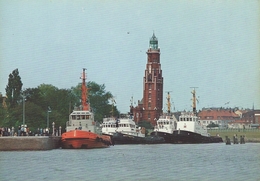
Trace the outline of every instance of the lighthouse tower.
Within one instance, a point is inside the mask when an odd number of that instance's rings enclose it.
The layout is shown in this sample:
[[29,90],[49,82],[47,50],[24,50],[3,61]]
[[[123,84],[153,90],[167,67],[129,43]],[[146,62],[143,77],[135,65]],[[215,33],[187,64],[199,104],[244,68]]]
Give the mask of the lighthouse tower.
[[160,60],[160,49],[158,46],[158,40],[153,32],[153,36],[150,39],[149,48],[147,52],[147,62],[146,66],[145,75],[143,79],[143,120],[146,120],[152,123],[152,125],[155,125],[157,120],[162,112],[163,98],[163,80],[161,67]]
[[147,53],[147,61],[146,65],[145,74],[143,78],[143,99],[140,101],[138,101],[138,105],[136,107],[130,106],[130,112],[134,115],[134,119],[137,123],[142,120],[150,122],[153,125],[155,125],[157,120],[160,116],[162,114],[163,96],[163,80],[161,67],[160,60],[160,49],[158,46],[158,40],[153,32],[153,36],[150,39],[149,43],[149,47],[146,53]]

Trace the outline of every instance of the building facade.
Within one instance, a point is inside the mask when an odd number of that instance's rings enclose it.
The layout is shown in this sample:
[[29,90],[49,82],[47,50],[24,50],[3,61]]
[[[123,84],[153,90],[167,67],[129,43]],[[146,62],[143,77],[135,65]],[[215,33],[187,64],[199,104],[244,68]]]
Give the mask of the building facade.
[[200,111],[199,110],[198,116],[201,122],[204,126],[208,126],[208,125],[213,123],[218,125],[220,129],[227,128],[228,128],[229,123],[235,121],[239,119],[240,117],[230,109],[214,108],[207,108],[209,109],[204,109]]
[[131,106],[131,111],[133,115],[136,122],[142,121],[142,120],[150,122],[153,125],[155,125],[157,120],[162,113],[163,103],[163,80],[161,67],[160,60],[160,49],[158,46],[158,40],[155,35],[154,33],[150,40],[149,44],[149,48],[146,53],[147,53],[147,62],[145,72],[145,74],[143,78],[143,99],[140,101],[138,101],[138,106],[136,107]]

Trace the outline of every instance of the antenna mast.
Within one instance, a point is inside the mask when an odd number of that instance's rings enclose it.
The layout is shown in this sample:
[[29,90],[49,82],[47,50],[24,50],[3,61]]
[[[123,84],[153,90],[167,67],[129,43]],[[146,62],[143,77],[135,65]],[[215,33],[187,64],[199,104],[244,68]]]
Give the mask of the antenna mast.
[[197,113],[196,108],[196,100],[197,102],[196,95],[196,90],[195,89],[199,87],[191,87],[189,87],[194,89],[191,91],[191,92],[193,96],[192,99],[192,104],[193,112],[196,116]]
[[167,113],[170,114],[171,110],[170,96],[170,92],[172,91],[167,91],[167,99],[166,97],[167,101]]
[[88,97],[88,90],[86,86],[86,74],[85,72],[86,68],[83,68],[83,71],[81,79],[82,79],[81,94],[81,100],[82,106],[84,111],[89,111],[89,104],[87,99]]

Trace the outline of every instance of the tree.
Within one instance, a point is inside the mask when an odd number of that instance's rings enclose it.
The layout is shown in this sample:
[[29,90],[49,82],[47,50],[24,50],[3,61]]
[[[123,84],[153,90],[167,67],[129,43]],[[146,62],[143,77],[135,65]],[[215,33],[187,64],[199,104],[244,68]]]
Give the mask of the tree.
[[[104,83],[100,85],[92,81],[88,81],[90,82],[87,82],[88,94],[88,100],[90,104],[90,106],[95,115],[95,120],[99,122],[102,122],[103,119],[106,115],[107,117],[112,115],[112,104],[109,103],[109,102],[113,97],[113,96],[110,92],[106,92]],[[81,93],[81,83],[76,86],[77,87],[72,87],[72,91],[76,98],[77,97],[80,101]],[[113,115],[118,115],[120,114],[116,106],[113,106]]]
[[12,108],[15,108],[13,107],[17,106],[18,102],[19,101],[21,97],[20,97],[22,86],[23,85],[21,81],[21,76],[20,78],[18,69],[14,69],[16,70],[13,70],[12,74],[9,74],[8,85],[7,85],[5,90],[6,90],[7,99],[6,101],[8,106]]
[[211,122],[208,126],[207,124],[207,128],[214,128],[219,127],[219,125],[214,123],[213,121],[212,124]]
[[149,131],[147,131],[153,129],[153,127],[151,123],[147,121],[143,120],[139,122],[138,125],[140,127],[144,127],[145,129],[145,134],[147,135]]

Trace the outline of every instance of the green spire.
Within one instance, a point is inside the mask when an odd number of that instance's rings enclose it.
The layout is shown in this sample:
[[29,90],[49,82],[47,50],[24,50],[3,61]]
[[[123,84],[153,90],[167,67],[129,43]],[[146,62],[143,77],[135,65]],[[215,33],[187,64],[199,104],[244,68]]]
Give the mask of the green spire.
[[158,49],[158,40],[153,32],[153,35],[150,39],[150,48],[154,49]]

